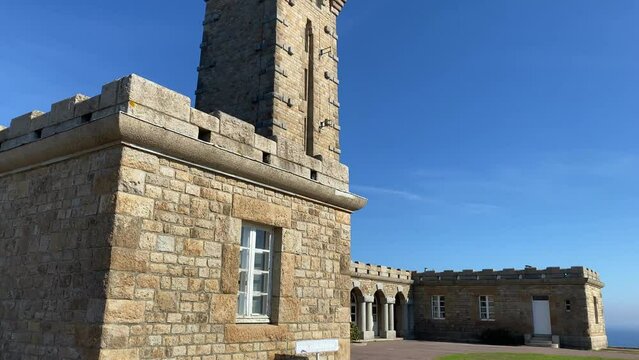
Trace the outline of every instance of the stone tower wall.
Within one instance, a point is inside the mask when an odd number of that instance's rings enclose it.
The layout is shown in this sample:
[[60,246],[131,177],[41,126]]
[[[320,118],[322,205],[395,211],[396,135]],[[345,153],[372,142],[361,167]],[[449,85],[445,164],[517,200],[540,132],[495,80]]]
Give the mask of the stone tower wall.
[[272,93],[274,86],[274,56],[276,49],[273,45],[275,40],[276,1],[253,1],[213,0],[206,2],[206,15],[203,23],[204,33],[202,42],[198,84],[196,94],[196,108],[207,113],[221,111],[255,125],[262,119],[268,119],[272,110],[272,98],[261,100],[264,94]]
[[[311,121],[308,111],[309,99],[305,97],[305,70],[312,71],[314,92],[313,99],[313,116],[314,150],[312,155],[320,155],[324,158],[339,161],[340,148],[339,141],[338,59],[337,48],[337,15],[329,1],[317,0],[294,1],[293,6],[282,1],[277,14],[283,21],[277,24],[277,42],[292,50],[290,52],[282,51],[278,52],[276,58],[276,68],[284,70],[275,74],[275,92],[292,101],[275,101],[274,106],[274,118],[286,125],[286,132],[276,129],[275,134],[296,144],[300,144],[305,135],[305,122]],[[306,31],[309,22],[312,26],[313,41],[312,46],[312,69],[309,63],[310,50],[306,46]]]
[[[208,113],[221,110],[255,125],[258,133],[277,140],[281,152],[298,158],[302,155],[313,157],[319,156],[333,163],[339,163],[339,110],[337,70],[338,66],[336,20],[344,2],[332,0],[274,0],[247,2],[212,0],[207,2],[207,8],[196,104],[197,108]],[[312,125],[313,149],[307,150],[307,121]],[[306,45],[307,25],[311,22],[313,39],[311,45]],[[313,87],[312,96],[305,96],[311,83]]]
[[94,307],[95,299],[104,299],[110,259],[111,233],[113,226],[111,199],[116,189],[120,151],[112,148],[81,155],[51,164],[0,175],[0,359],[36,359],[44,358],[67,359],[96,359],[101,337],[101,310]]

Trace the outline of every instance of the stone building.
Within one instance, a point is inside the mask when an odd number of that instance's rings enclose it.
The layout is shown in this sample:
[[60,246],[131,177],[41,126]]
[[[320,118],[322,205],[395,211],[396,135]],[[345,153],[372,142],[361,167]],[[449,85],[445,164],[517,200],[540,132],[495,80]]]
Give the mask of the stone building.
[[414,292],[416,332],[417,338],[452,340],[464,340],[477,341],[485,329],[506,329],[525,338],[526,342],[543,345],[544,337],[553,344],[573,348],[598,349],[607,347],[601,297],[601,290],[603,286],[597,273],[582,267],[574,267],[568,269],[552,268],[542,269],[528,268],[524,270],[507,269],[499,271],[490,270],[437,273],[433,271],[415,274]]
[[[195,109],[189,98],[133,74],[105,85],[97,96],[76,95],[52,105],[49,112],[35,111],[13,119],[8,129],[0,129],[0,359],[191,359],[206,360],[271,359],[294,355],[301,340],[337,339],[340,350],[322,356],[329,360],[350,359],[350,321],[359,322],[363,338],[431,336],[427,318],[429,297],[467,293],[472,284],[428,282],[429,275],[351,262],[351,214],[366,205],[365,199],[349,192],[349,170],[340,160],[336,20],[346,0],[266,0],[256,1],[208,0]],[[575,322],[585,326],[597,312],[576,289],[573,298]],[[510,291],[520,281],[495,281],[494,294]],[[588,280],[586,296],[599,296],[600,283]],[[566,295],[559,280],[548,296]],[[591,335],[602,336],[603,318]],[[452,337],[442,329],[434,337]],[[589,318],[580,310],[586,305]]]
[[461,272],[447,271],[441,272],[429,271],[420,273],[355,262],[351,268],[352,283],[351,300],[351,321],[361,329],[361,339],[368,340],[378,337],[392,340],[396,336],[429,340],[480,342],[484,333],[491,330],[504,330],[528,344],[542,346],[559,346],[584,349],[600,349],[608,347],[603,312],[602,289],[604,285],[596,272],[582,267],[537,269],[530,267],[523,270],[507,269],[496,271],[489,269],[479,271],[465,270]]
[[295,1],[273,0],[248,2],[208,1],[196,109],[187,97],[134,75],[106,84],[96,97],[77,95],[52,105],[49,112],[34,111],[14,119],[0,136],[0,359],[272,359],[279,355],[294,355],[298,340],[338,339],[340,351],[326,355],[326,359],[349,359],[350,215],[365,205],[366,200],[349,192],[349,169],[340,162],[337,90],[336,18],[345,1]]

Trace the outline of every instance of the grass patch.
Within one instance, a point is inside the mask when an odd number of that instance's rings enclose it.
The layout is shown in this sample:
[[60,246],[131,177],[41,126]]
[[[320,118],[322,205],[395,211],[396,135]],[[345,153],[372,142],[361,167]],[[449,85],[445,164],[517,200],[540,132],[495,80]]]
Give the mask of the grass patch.
[[459,354],[440,357],[438,360],[614,360],[609,358],[593,357],[563,356],[556,356],[537,354],[524,354],[502,353],[478,353],[474,354]]

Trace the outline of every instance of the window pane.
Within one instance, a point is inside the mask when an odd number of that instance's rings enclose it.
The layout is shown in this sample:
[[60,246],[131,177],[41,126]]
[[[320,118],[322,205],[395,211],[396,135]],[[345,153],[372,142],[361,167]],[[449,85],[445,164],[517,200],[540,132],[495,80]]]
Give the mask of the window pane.
[[241,249],[240,256],[240,269],[244,270],[248,270],[249,258],[249,249]]
[[247,292],[248,290],[247,288],[248,282],[247,280],[248,276],[246,271],[240,271],[239,282],[239,291],[243,292]]
[[267,273],[265,274],[254,274],[253,285],[253,291],[256,292],[267,293],[268,291],[268,275]]
[[242,227],[241,244],[242,247],[250,247],[250,232],[251,234],[250,228],[244,227]]
[[248,315],[246,313],[246,295],[244,292],[240,292],[238,295],[238,302],[237,311],[238,315],[244,316]]
[[267,271],[269,270],[269,267],[270,253],[266,252],[268,253],[255,253],[254,269],[258,270]]
[[256,240],[255,245],[256,249],[270,250],[270,233],[262,230],[256,230]]
[[253,315],[266,315],[265,311],[264,311],[266,303],[266,295],[260,295],[256,296],[253,296],[253,306],[252,311]]

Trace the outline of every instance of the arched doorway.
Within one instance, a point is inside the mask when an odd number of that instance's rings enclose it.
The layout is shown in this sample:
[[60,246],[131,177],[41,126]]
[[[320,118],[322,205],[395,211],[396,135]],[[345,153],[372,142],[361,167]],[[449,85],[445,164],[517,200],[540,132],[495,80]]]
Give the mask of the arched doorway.
[[[364,297],[360,289],[356,287],[351,290],[350,297],[350,310],[351,322],[359,327],[363,324],[365,324],[365,320],[361,317],[366,315],[362,314],[360,304],[364,303]],[[364,331],[367,329],[359,328],[360,332]]]
[[406,338],[407,324],[406,325],[407,318],[407,300],[403,293],[399,291],[395,298],[396,300],[394,305],[394,328],[398,337]]
[[374,300],[372,309],[373,325],[374,335],[377,337],[384,335],[385,337],[385,330],[383,320],[383,308],[386,304],[386,298],[382,290],[378,290],[374,296]]

